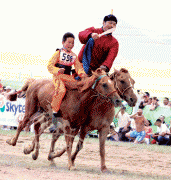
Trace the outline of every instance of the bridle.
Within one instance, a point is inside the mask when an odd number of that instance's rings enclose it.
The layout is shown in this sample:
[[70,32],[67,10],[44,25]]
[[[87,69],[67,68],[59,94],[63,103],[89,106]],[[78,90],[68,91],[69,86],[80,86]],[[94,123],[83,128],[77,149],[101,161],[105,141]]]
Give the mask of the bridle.
[[115,78],[115,82],[116,88],[119,92],[122,99],[124,97],[124,93],[129,89],[132,88],[133,90],[133,87],[131,83],[130,78],[129,79],[131,85],[123,90],[123,92],[119,89],[116,78],[116,75]]
[[[109,93],[106,95],[104,95],[98,92],[95,93],[98,95],[99,97],[99,95],[105,98],[110,99],[110,101],[114,101],[112,99],[107,96],[112,95],[110,94],[114,93],[118,91],[114,90],[113,91]],[[108,76],[106,75],[102,75],[98,77],[95,81],[92,87],[93,91],[94,90],[97,84],[102,78]]]

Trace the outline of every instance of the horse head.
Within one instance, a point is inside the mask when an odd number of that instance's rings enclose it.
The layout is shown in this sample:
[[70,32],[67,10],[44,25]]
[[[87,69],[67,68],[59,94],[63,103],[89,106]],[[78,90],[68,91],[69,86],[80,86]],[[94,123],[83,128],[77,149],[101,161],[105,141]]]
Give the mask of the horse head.
[[132,107],[136,105],[137,100],[137,96],[135,94],[133,90],[135,82],[130,75],[127,69],[123,68],[122,68],[119,70],[114,69],[114,74],[113,72],[110,76],[110,79],[114,82],[114,86],[116,89],[121,98],[125,100],[128,104],[128,105]]
[[115,106],[116,107],[121,105],[121,99],[116,90],[114,87],[114,84],[106,74],[106,72],[99,68],[96,71],[92,72],[92,76],[90,77],[85,78],[84,81],[85,81],[84,85],[80,88],[80,92],[82,92],[90,88],[97,92],[97,94],[111,101]]

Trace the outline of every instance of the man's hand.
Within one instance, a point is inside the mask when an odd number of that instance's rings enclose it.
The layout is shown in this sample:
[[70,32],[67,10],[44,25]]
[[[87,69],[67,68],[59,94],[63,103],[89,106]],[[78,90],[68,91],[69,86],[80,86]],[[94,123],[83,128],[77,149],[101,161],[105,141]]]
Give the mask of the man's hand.
[[167,133],[163,132],[159,134],[159,135],[164,137],[166,134]]
[[88,77],[88,75],[86,74],[81,73],[79,76],[82,78]]
[[107,67],[103,65],[101,65],[100,68],[104,71],[106,72],[107,71]]
[[65,69],[64,68],[60,68],[60,70],[58,71],[60,74],[64,74]]
[[91,36],[94,40],[99,38],[99,34],[95,33],[92,33]]

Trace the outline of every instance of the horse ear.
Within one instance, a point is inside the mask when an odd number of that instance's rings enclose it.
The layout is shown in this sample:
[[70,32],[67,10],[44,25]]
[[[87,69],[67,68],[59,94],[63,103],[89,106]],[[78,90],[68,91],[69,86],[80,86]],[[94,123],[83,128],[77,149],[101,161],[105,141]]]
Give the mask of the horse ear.
[[120,75],[120,71],[116,69],[114,69],[114,75]]
[[96,76],[97,77],[99,77],[101,75],[106,75],[106,73],[103,69],[99,68],[97,69],[93,72],[92,70],[92,74]]
[[124,73],[128,73],[128,70],[124,68],[121,68],[120,71]]
[[130,80],[133,87],[134,89],[135,80],[130,77]]
[[85,83],[80,82],[80,87],[78,84],[78,89],[80,93],[86,90],[91,87],[94,83],[96,79],[96,76],[94,75],[90,76],[92,77],[88,77],[83,80],[84,82]]

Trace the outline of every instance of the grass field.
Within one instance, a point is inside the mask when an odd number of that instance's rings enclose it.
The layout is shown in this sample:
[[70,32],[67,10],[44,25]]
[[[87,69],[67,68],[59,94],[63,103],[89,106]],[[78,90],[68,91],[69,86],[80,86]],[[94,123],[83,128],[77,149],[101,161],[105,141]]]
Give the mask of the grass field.
[[[70,171],[67,168],[67,154],[65,154],[61,157],[55,159],[56,166],[51,166],[47,158],[50,145],[51,135],[49,134],[42,134],[40,142],[40,152],[39,157],[36,161],[32,160],[31,154],[29,155],[24,155],[23,150],[24,146],[30,143],[33,138],[34,134],[22,132],[19,138],[18,143],[15,147],[7,145],[5,141],[14,135],[16,131],[6,131],[0,130],[0,179],[29,179],[84,179],[116,179],[120,180],[131,179],[141,179],[145,180],[147,179],[152,180],[171,179],[171,147],[162,146],[154,145],[147,145],[145,144],[135,145],[131,143],[116,142],[106,141],[106,164],[110,171],[110,173],[101,174],[100,167],[99,144],[98,139],[86,138],[84,144],[84,148],[80,152],[77,157],[75,164],[76,166],[76,170]],[[61,136],[57,144],[56,149],[58,150],[65,146],[64,136]],[[76,144],[78,141],[78,137],[75,138],[73,150],[75,149]]]

